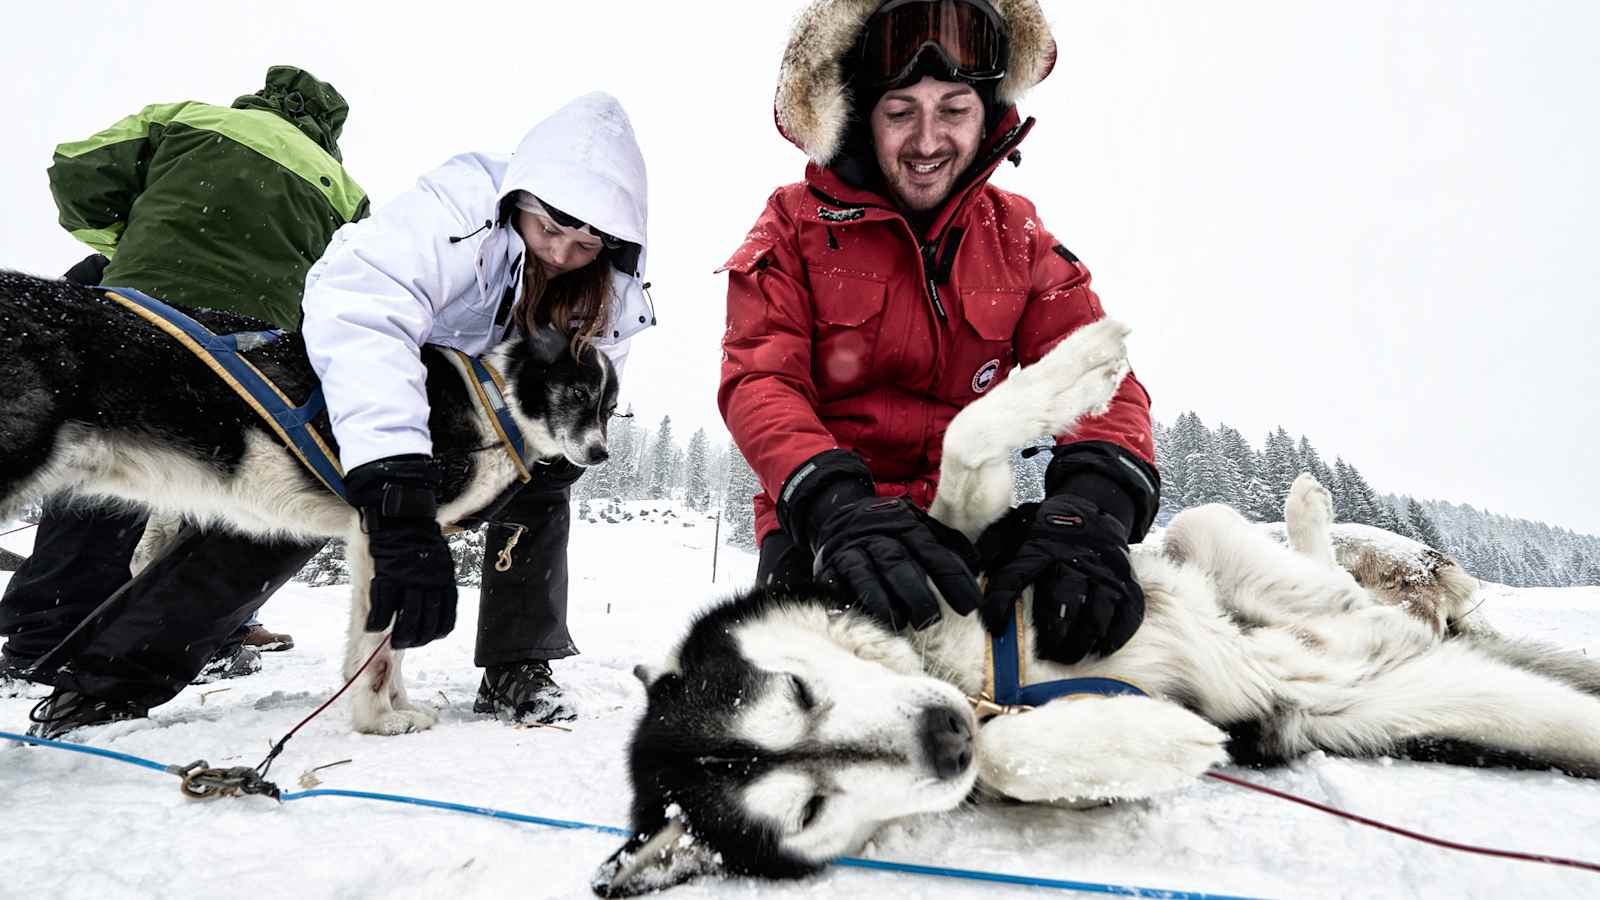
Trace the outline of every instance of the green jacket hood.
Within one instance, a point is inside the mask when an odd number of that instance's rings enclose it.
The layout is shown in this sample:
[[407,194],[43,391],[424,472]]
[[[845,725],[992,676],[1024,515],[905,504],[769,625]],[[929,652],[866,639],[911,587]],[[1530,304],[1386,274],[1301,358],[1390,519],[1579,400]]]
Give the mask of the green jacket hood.
[[288,120],[336,159],[343,160],[337,142],[348,115],[348,104],[339,92],[330,84],[299,68],[287,66],[273,66],[268,71],[264,87],[256,93],[239,97],[232,103],[232,108],[270,111]]

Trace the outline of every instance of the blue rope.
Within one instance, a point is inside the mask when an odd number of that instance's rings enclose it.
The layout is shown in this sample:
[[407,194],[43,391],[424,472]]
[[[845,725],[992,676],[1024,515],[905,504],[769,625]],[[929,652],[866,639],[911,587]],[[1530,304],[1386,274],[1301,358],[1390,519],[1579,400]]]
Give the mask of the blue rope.
[[[1179,900],[1250,900],[1239,896],[1064,880],[847,857],[833,861],[839,866],[907,874],[1122,896]],[[563,829],[586,830],[628,838],[633,832],[611,826],[533,816],[484,807],[372,792],[335,789],[315,789],[281,794],[279,799],[285,802],[321,796],[353,798],[421,806]],[[0,739],[78,752],[141,766],[165,773],[177,774],[177,769],[144,758],[88,746],[57,741],[0,731]]]

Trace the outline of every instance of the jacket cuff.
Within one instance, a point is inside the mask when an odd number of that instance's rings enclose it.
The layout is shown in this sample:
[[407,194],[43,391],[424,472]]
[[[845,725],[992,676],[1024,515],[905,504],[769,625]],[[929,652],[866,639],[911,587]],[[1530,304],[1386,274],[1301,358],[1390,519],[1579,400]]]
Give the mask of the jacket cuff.
[[1127,529],[1130,543],[1141,542],[1152,524],[1159,506],[1160,478],[1155,468],[1117,445],[1106,442],[1086,441],[1056,447],[1045,475],[1046,493],[1050,496],[1069,494],[1092,502],[1104,512],[1118,519]]
[[777,500],[776,510],[781,528],[799,545],[813,547],[816,527],[827,520],[835,511],[859,499],[876,495],[876,487],[869,468],[860,456],[850,451],[836,448],[821,452],[807,460],[786,478]]

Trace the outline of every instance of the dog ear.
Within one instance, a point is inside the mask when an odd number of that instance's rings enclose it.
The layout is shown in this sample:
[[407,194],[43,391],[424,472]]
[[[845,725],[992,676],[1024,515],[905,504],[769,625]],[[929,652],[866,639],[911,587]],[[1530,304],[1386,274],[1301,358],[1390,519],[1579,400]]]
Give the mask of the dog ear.
[[561,353],[566,351],[568,346],[568,337],[553,327],[544,326],[527,335],[527,343],[530,354],[537,362],[547,366],[555,362]]
[[723,871],[721,856],[688,832],[681,819],[673,817],[652,832],[642,832],[632,837],[601,866],[590,883],[596,895],[608,898],[628,897],[669,888],[694,879]]

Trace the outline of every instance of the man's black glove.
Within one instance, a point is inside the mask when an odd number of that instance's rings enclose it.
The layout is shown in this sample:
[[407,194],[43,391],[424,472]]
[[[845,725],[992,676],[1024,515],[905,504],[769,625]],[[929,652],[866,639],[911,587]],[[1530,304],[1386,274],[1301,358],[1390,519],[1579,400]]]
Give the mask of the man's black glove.
[[1004,631],[1023,590],[1032,584],[1036,651],[1041,657],[1069,665],[1091,654],[1105,656],[1122,647],[1138,629],[1144,614],[1144,593],[1132,575],[1125,530],[1119,521],[1079,497],[1061,496],[1021,505],[985,532],[979,543],[986,554],[987,585],[982,610],[985,626],[993,633]]
[[109,258],[100,253],[96,253],[88,256],[76,263],[64,273],[63,279],[78,284],[88,286],[98,285],[102,283],[103,275],[110,262]]
[[449,633],[455,625],[457,599],[454,562],[436,519],[436,490],[439,480],[428,457],[414,454],[389,457],[364,464],[347,473],[345,483],[350,503],[360,509],[374,564],[374,574],[370,584],[370,609],[365,630],[381,631],[393,621],[391,644],[395,649],[422,646]]
[[959,533],[940,524],[905,499],[877,497],[866,463],[853,453],[834,449],[811,459],[787,480],[779,504],[779,519],[795,542],[813,549],[818,579],[842,587],[861,609],[897,630],[907,625],[920,630],[941,619],[939,595],[959,614],[966,615],[978,607],[981,597],[974,575],[978,557],[970,542]]
[[1116,446],[1096,441],[1057,447],[1045,477],[1049,495],[1043,502],[1023,504],[987,530],[978,543],[988,581],[982,612],[986,627],[996,634],[1004,629],[1024,588],[1034,586],[1032,615],[1040,657],[1071,665],[1090,655],[1106,656],[1121,648],[1141,626],[1145,608],[1145,595],[1133,575],[1128,551],[1130,540],[1142,539],[1159,503],[1159,480],[1154,468]]

